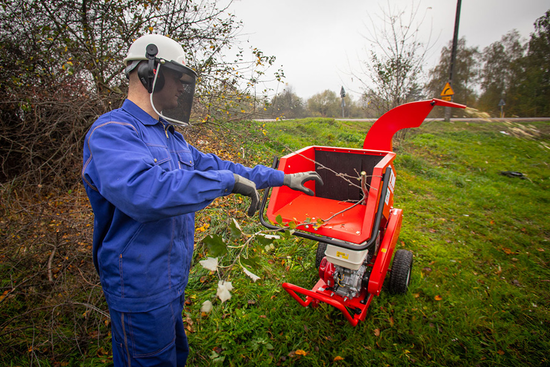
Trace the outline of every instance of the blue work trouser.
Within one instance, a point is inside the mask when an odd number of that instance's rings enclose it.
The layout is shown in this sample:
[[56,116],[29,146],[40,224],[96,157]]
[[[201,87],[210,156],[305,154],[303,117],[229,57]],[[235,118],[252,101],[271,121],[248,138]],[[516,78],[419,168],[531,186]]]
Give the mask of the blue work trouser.
[[148,312],[133,313],[110,310],[111,320],[113,358],[115,367],[162,366],[185,366],[189,352],[189,348],[182,318],[184,299],[183,295],[170,303]]

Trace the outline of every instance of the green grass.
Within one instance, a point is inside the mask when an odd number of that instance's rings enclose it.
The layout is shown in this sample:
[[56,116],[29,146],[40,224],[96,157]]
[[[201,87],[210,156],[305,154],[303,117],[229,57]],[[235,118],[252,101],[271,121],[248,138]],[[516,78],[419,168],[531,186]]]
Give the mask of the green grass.
[[[397,296],[384,291],[372,301],[366,320],[352,327],[338,310],[322,303],[318,308],[303,308],[281,288],[283,281],[311,289],[318,277],[314,261],[317,243],[293,236],[281,237],[269,248],[264,241],[253,240],[245,251],[233,249],[219,261],[226,267],[216,274],[203,268],[197,262],[212,254],[201,240],[209,234],[219,234],[230,245],[241,246],[249,237],[231,231],[232,218],[236,219],[245,234],[252,234],[263,229],[256,216],[252,219],[245,216],[248,200],[233,196],[219,200],[197,214],[197,238],[194,265],[191,271],[184,314],[191,348],[189,366],[408,366],[543,366],[549,364],[550,336],[550,224],[550,151],[549,147],[550,123],[530,124],[435,122],[408,131],[401,140],[395,141],[397,179],[394,206],[404,210],[403,224],[397,246],[414,252],[414,263],[411,283],[408,294]],[[52,294],[43,309],[32,313],[32,320],[19,315],[41,305],[38,297],[48,289],[30,291],[24,283],[18,292],[0,304],[1,316],[18,317],[10,323],[3,322],[0,365],[21,365],[62,366],[100,366],[109,361],[110,338],[104,317],[81,306],[55,308],[66,313],[55,313],[49,305],[76,299],[107,311],[96,287],[79,290],[68,287],[66,293]],[[245,153],[244,163],[271,165],[273,155],[280,156],[309,145],[321,145],[360,148],[371,123],[345,122],[328,119],[305,119],[267,123],[243,122],[229,127],[235,134],[217,134],[230,139],[220,148],[205,148],[217,153],[228,151],[234,156]],[[20,279],[14,271],[18,263],[5,251],[0,269],[4,288]],[[219,277],[233,282],[232,298],[224,303],[215,297]],[[25,232],[6,219],[2,227],[4,237],[14,240]],[[262,278],[254,284],[233,261],[239,253],[248,269]],[[70,273],[71,256],[56,256],[66,277],[82,278],[78,273]],[[90,216],[77,223],[65,219],[61,232],[83,228]],[[45,269],[49,246],[36,254],[41,270]],[[200,313],[201,305],[208,299],[214,304],[211,314]],[[505,177],[501,171],[520,171],[526,179]],[[95,283],[90,267],[84,278]],[[79,346],[73,342],[78,328]],[[88,230],[85,235],[89,244],[91,234]],[[47,332],[55,320],[54,332]]]
[[[216,301],[213,313],[201,316],[198,310],[203,299],[214,299],[215,289],[196,282],[208,272],[198,267],[194,268],[188,294],[195,299],[188,310],[196,328],[189,336],[192,349],[191,361],[193,365],[210,365],[216,356],[223,365],[256,365],[351,366],[366,365],[535,366],[548,364],[550,317],[549,224],[549,150],[542,145],[548,138],[548,125],[536,125],[541,135],[534,139],[502,134],[509,126],[492,123],[453,123],[433,122],[407,133],[406,138],[396,144],[396,160],[397,180],[394,206],[404,210],[404,220],[398,246],[414,252],[414,271],[409,292],[402,297],[384,293],[373,300],[366,320],[352,328],[339,312],[326,304],[316,309],[303,308],[281,289],[280,284],[286,281],[308,288],[316,283],[317,273],[313,266],[316,242],[294,239],[278,241],[275,252],[267,253],[258,248],[261,266],[254,271],[263,278],[255,283],[233,271],[235,290],[231,300],[223,304]],[[249,131],[266,130],[266,138],[246,149],[258,152],[263,164],[269,164],[271,154],[282,155],[307,145],[322,145],[360,147],[369,125],[359,126],[333,120],[308,119],[265,124]],[[500,171],[521,171],[527,179],[511,178],[501,175]]]

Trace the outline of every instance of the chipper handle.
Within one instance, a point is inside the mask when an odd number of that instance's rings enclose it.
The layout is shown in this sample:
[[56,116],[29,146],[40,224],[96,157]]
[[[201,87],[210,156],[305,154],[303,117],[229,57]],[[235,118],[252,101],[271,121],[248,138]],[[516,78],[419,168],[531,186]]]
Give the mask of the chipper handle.
[[434,98],[431,100],[407,103],[394,108],[383,115],[375,122],[369,130],[363,144],[363,149],[367,149],[387,151],[393,151],[392,143],[392,139],[395,133],[401,129],[419,127],[431,111],[435,105],[439,106],[459,108],[465,108],[467,106]]

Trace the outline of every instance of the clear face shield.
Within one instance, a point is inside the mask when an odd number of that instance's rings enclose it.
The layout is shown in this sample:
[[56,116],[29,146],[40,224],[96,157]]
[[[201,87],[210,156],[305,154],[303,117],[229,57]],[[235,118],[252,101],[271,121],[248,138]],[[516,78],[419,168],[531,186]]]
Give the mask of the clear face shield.
[[189,125],[190,118],[195,88],[196,78],[196,73],[191,69],[183,65],[179,65],[170,61],[161,60],[157,67],[157,71],[154,76],[152,90],[150,94],[151,105],[157,114],[165,119],[170,123],[185,126]]

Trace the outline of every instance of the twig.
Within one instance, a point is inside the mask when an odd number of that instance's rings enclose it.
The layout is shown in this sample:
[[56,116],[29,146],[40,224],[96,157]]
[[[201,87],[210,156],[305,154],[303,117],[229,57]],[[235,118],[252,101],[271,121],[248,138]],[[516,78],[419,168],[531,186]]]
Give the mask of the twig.
[[31,345],[30,349],[32,353],[31,356],[32,356],[31,361],[31,366],[32,364],[33,359],[36,359],[37,362],[40,367],[40,362],[37,355],[36,354],[34,346],[35,340],[35,330],[34,319],[33,322],[33,333]]
[[298,154],[299,156],[316,164],[320,167],[319,168],[327,170],[333,173],[336,177],[340,177],[341,178],[352,186],[354,186],[358,188],[362,187],[354,183],[350,180],[345,177],[357,178],[346,174],[340,173],[337,172],[321,164],[313,159],[307,157],[301,154]]
[[358,205],[363,203],[365,199],[365,197],[362,198],[362,199],[351,206],[341,211],[334,214],[327,219],[325,220],[323,220],[323,224],[329,221],[338,215],[347,211]]
[[89,285],[93,287],[96,287],[101,285],[97,283],[96,284],[92,283],[85,278],[84,275],[79,267],[75,268],[78,270],[83,280]]
[[81,305],[86,307],[97,312],[106,317],[110,319],[110,315],[102,310],[93,305],[86,303],[70,301],[65,304],[80,305]]
[[[341,173],[339,173],[323,165],[311,158],[307,157],[302,154],[298,153],[297,155],[309,161],[314,163],[319,166],[320,169],[324,169],[329,171],[333,173],[336,177],[340,177],[341,178],[347,182],[352,186],[362,189],[362,187],[361,186],[356,184],[345,177],[348,177],[352,179],[356,179],[360,180],[361,176],[368,177],[376,177],[373,175],[363,175],[363,172],[361,172],[361,175],[355,170],[359,177],[351,176],[347,174]],[[285,149],[290,152],[295,152],[292,149],[285,145],[284,144]],[[365,185],[369,187],[371,186],[369,185]]]
[[57,247],[56,245],[51,244],[49,245],[53,246],[53,249],[49,257],[48,263],[47,266],[48,275],[48,279],[50,283],[53,283],[53,277],[51,268],[53,259],[56,251]]
[[8,297],[9,296],[13,293],[21,286],[34,278],[41,274],[41,272],[36,272],[36,273],[27,279],[24,280],[20,283],[16,285],[0,300],[0,304],[5,301]]

